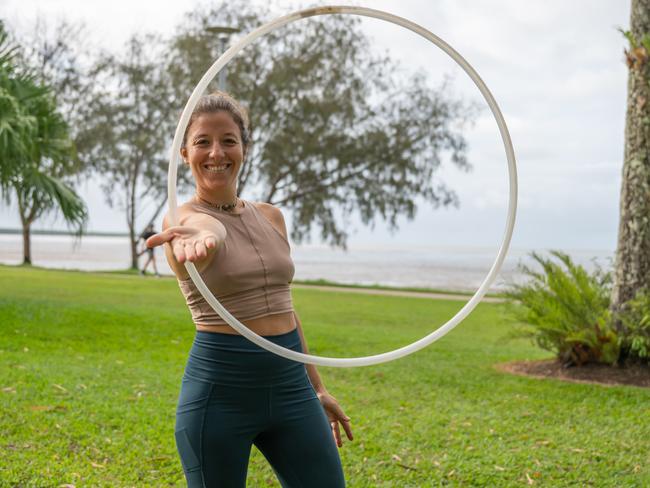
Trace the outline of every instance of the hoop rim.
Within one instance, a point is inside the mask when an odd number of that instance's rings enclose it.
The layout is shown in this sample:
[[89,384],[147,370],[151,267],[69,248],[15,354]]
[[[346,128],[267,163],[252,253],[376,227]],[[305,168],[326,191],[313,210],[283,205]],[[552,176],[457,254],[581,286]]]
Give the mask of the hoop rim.
[[353,6],[320,6],[294,12],[262,25],[240,39],[220,56],[206,72],[198,83],[185,106],[177,126],[171,150],[168,175],[169,218],[172,225],[178,225],[176,183],[178,166],[181,162],[179,154],[183,136],[191,114],[207,86],[234,56],[257,39],[283,26],[301,19],[318,16],[336,14],[348,14],[379,19],[401,26],[429,40],[453,59],[470,77],[485,99],[497,123],[507,158],[509,182],[509,200],[506,224],[502,242],[492,267],[475,293],[453,317],[437,329],[420,339],[406,346],[387,352],[370,356],[343,358],[326,357],[296,352],[278,345],[248,329],[225,309],[206,286],[193,263],[186,261],[185,266],[193,282],[203,297],[224,320],[242,335],[264,349],[289,359],[308,364],[337,367],[353,367],[379,364],[403,357],[423,348],[442,337],[462,321],[479,303],[495,279],[505,259],[512,237],[516,216],[518,187],[515,154],[507,125],[495,99],[474,68],[456,51],[442,39],[414,22],[380,10]]

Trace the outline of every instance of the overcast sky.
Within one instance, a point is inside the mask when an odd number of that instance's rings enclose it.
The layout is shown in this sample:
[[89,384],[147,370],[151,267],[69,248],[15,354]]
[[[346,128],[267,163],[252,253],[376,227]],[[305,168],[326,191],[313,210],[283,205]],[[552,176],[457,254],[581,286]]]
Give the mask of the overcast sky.
[[[379,9],[414,20],[447,41],[475,67],[494,95],[508,123],[518,159],[519,183],[519,207],[513,247],[533,249],[552,248],[614,250],[616,241],[619,196],[622,162],[627,75],[623,57],[624,40],[617,28],[629,28],[629,0],[549,0],[541,1],[501,0],[483,1],[455,0],[419,1],[413,0],[377,1],[357,4]],[[434,211],[423,206],[415,222],[402,221],[400,232],[391,237],[381,225],[373,231],[360,228],[350,244],[380,243],[398,247],[404,245],[477,245],[498,247],[503,235],[507,203],[507,172],[505,155],[494,120],[476,89],[460,69],[433,45],[408,31],[369,18],[362,24],[378,50],[389,50],[407,69],[426,68],[434,80],[445,74],[452,75],[452,93],[481,102],[485,108],[467,135],[470,145],[469,158],[475,170],[468,174],[447,167],[440,175],[460,196],[461,208]],[[170,32],[185,12],[197,3],[162,0],[93,2],[82,0],[0,0],[0,14],[11,26],[26,27],[38,14],[86,21],[95,42],[117,50],[131,33],[138,31]],[[83,185],[81,192],[90,207],[90,230],[126,231],[123,215],[105,205],[95,182]],[[0,227],[19,227],[15,209],[0,209]],[[280,0],[278,14],[301,7],[299,2]],[[46,228],[47,221],[35,224],[35,228]]]

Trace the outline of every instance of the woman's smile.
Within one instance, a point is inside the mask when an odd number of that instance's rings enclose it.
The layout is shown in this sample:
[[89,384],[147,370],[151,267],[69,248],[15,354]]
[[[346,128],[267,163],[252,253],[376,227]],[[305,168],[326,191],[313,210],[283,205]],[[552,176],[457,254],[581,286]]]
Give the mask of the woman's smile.
[[218,165],[213,163],[208,163],[204,165],[203,164],[203,168],[207,170],[208,172],[217,174],[221,174],[225,173],[227,169],[229,169],[232,165],[233,164],[229,162],[227,163],[223,163]]

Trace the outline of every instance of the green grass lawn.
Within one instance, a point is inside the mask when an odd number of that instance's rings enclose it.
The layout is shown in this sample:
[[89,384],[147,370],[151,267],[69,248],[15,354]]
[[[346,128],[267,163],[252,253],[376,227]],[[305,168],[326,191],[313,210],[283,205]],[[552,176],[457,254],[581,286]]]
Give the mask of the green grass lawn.
[[[437,343],[409,357],[383,365],[353,369],[319,368],[327,388],[337,397],[350,417],[356,438],[340,450],[349,487],[517,486],[650,487],[650,391],[633,387],[605,387],[517,377],[495,371],[494,364],[511,360],[541,358],[549,355],[522,341],[503,342],[507,329],[501,304],[481,304],[462,324]],[[0,487],[184,487],[184,480],[173,436],[176,401],[185,362],[195,331],[174,279],[149,279],[128,275],[69,272],[0,266]],[[295,289],[294,298],[312,353],[331,356],[353,356],[380,353],[412,342],[446,321],[464,304],[458,302]],[[249,470],[248,487],[280,486],[261,454],[254,449]]]

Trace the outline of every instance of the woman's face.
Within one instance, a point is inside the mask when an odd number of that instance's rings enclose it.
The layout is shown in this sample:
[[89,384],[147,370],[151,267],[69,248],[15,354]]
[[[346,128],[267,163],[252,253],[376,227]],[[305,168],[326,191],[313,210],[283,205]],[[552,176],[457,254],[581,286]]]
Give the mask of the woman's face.
[[208,194],[218,194],[224,192],[235,194],[238,174],[243,161],[244,151],[241,139],[240,129],[230,114],[224,110],[218,112],[201,114],[194,120],[189,129],[185,147],[181,149],[181,154],[190,167],[196,183],[197,189]]

